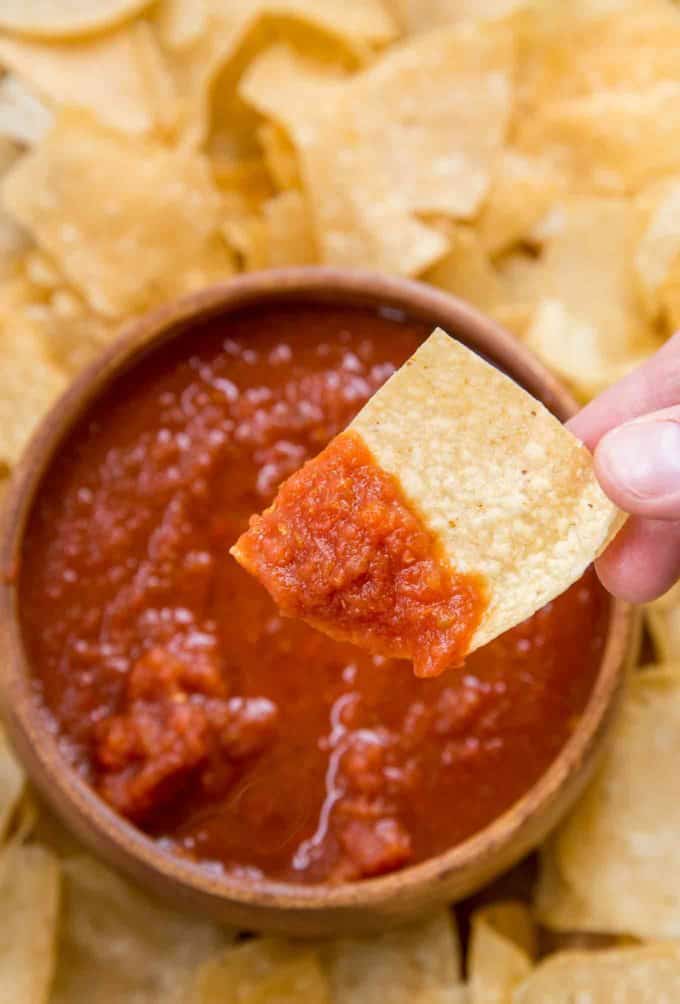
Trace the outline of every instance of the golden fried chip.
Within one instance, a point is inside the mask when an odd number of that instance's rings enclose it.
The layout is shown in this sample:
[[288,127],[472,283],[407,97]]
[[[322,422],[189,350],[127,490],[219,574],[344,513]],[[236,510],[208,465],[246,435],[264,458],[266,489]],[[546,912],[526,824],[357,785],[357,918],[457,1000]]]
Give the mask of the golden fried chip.
[[[11,280],[18,277],[21,269],[22,257],[30,245],[30,238],[26,232],[7,212],[4,206],[0,202],[0,280]],[[19,156],[19,148],[17,144],[2,133],[2,128],[0,124],[0,180],[14,164]],[[2,116],[1,97],[2,86],[0,83],[0,117]]]
[[477,222],[481,241],[486,250],[492,255],[505,251],[514,244],[529,237],[531,230],[563,192],[564,178],[554,165],[545,159],[529,157],[508,148],[499,159],[492,185]]
[[524,903],[509,901],[494,904],[476,911],[473,915],[468,960],[468,971],[471,1004],[512,1004],[514,990],[530,972],[536,952],[536,934],[529,910]]
[[517,145],[521,151],[534,156],[550,156],[558,169],[566,173],[573,191],[617,196],[636,192],[665,173],[676,173],[680,168],[680,150],[675,140],[680,128],[680,81],[663,81],[643,91],[631,90],[598,91],[585,96],[552,103],[524,116],[518,130]]
[[[309,1002],[315,1004],[332,1004],[328,981],[315,954],[310,952],[278,968],[262,981],[248,998],[248,1004],[300,1004],[300,1002]],[[222,997],[225,1004],[228,998]]]
[[650,945],[643,947],[636,947],[588,952],[561,952],[544,960],[516,991],[512,999],[514,1004],[599,1004],[670,1004],[680,998],[680,950],[675,945]]
[[[375,46],[385,44],[397,35],[397,25],[382,0],[245,0],[237,4],[229,4],[215,0],[205,0],[207,7],[207,21],[199,39],[180,53],[174,64],[180,90],[184,96],[184,141],[191,146],[199,145],[210,131],[225,132],[233,138],[233,133],[246,132],[239,140],[251,139],[258,121],[253,116],[247,117],[236,99],[235,87],[243,71],[261,50],[282,37],[296,44],[303,43],[314,52],[349,59],[353,65],[371,55]],[[216,126],[210,121],[217,116],[222,122]],[[191,8],[194,0],[183,0]]]
[[234,196],[234,204],[241,204],[243,208],[255,212],[261,209],[264,203],[274,195],[274,190],[269,172],[262,157],[254,157],[239,161],[227,156],[214,155],[209,159],[215,181],[229,199]]
[[249,214],[234,218],[224,225],[227,239],[241,257],[244,270],[249,271],[263,268],[302,264],[311,264],[317,261],[318,256],[309,211],[302,194],[295,190],[287,190],[266,201],[259,214]]
[[58,964],[50,1004],[121,1004],[133,1001],[137,1004],[182,1004],[197,970],[208,957],[226,943],[230,935],[211,923],[184,916],[153,900],[93,859],[84,855],[63,859],[64,889],[63,916],[59,934]]
[[0,925],[0,1004],[46,1004],[55,964],[55,943],[58,915],[60,874],[57,859],[42,847],[14,842],[0,852],[0,902],[2,906],[2,921]]
[[[0,396],[0,462],[11,465],[16,462],[33,429],[44,413],[65,386],[67,377],[48,357],[44,341],[27,315],[25,304],[22,299],[23,284],[17,280],[20,291],[15,306],[9,306],[0,299],[0,370],[3,374],[3,392]],[[3,297],[8,297],[9,288],[7,283],[0,291]]]
[[28,89],[25,84],[12,74],[6,74],[0,81],[0,135],[19,143],[31,146],[40,141],[53,125],[53,114]]
[[450,1001],[462,983],[460,951],[454,919],[449,911],[443,910],[422,921],[373,937],[335,940],[322,947],[323,956],[330,975],[333,1001],[337,1004],[374,1004],[379,1001],[392,1004],[443,1004]]
[[92,113],[101,124],[128,133],[137,134],[152,131],[156,124],[153,96],[149,93],[147,71],[140,57],[137,25],[131,25],[100,36],[75,42],[45,43],[0,35],[0,61],[49,107],[57,111],[61,109],[80,109]]
[[152,4],[153,0],[3,0],[0,10],[0,28],[29,36],[49,38],[71,38],[112,27],[133,16]]
[[465,225],[457,224],[444,230],[449,236],[451,246],[449,251],[443,259],[423,276],[426,281],[470,302],[486,313],[493,314],[496,306],[502,298],[502,288],[500,280],[483,247],[475,230]]
[[179,98],[177,94],[175,80],[171,74],[168,61],[162,51],[156,34],[148,22],[142,21],[135,24],[131,29],[138,64],[145,90],[147,102],[156,132],[162,136],[172,138],[180,112]]
[[196,153],[168,149],[160,145],[108,131],[87,117],[65,113],[41,146],[27,156],[3,179],[2,192],[7,209],[29,230],[67,278],[82,293],[96,312],[115,318],[139,311],[216,276],[230,274],[231,265],[226,248],[218,239],[220,200],[206,160]]
[[274,938],[258,938],[227,950],[204,964],[198,973],[191,1000],[197,1004],[300,1004],[307,1001],[311,1004],[331,1004],[330,987],[317,953],[309,947]]
[[425,31],[471,18],[485,20],[492,20],[504,18],[527,7],[531,0],[393,0],[400,22],[407,31],[412,33]]
[[659,666],[632,676],[628,693],[603,767],[584,797],[555,835],[550,849],[561,883],[571,895],[568,914],[565,919],[560,902],[560,888],[552,874],[551,896],[541,906],[540,919],[549,926],[560,926],[567,919],[570,928],[630,934],[643,938],[676,938],[680,933],[680,866],[676,865],[680,850],[677,839],[680,822],[680,805],[675,796],[675,774],[672,768],[680,743],[680,669],[672,666]]
[[[498,370],[440,331],[434,334],[364,407],[350,427],[362,436],[378,465],[398,478],[405,493],[440,540],[452,566],[462,572],[477,572],[489,583],[489,602],[470,645],[477,648],[530,615],[576,580],[609,539],[621,518],[597,485],[589,453],[539,402]],[[497,417],[500,412],[504,420],[499,432]]]
[[680,35],[680,14],[676,6],[666,0],[570,0],[569,4],[559,3],[532,4],[522,23],[523,55],[520,87],[524,108],[528,112],[563,100],[619,90],[641,92],[659,83],[680,81],[676,56]]
[[[396,49],[343,87],[336,86],[327,69],[302,61],[282,46],[269,51],[256,62],[242,82],[240,93],[262,113],[275,118],[288,129],[301,157],[302,173],[315,216],[323,260],[332,264],[375,267],[406,274],[418,273],[442,257],[448,245],[443,235],[421,221],[420,215],[438,213],[467,219],[476,212],[486,192],[505,135],[511,106],[514,53],[512,33],[500,27],[487,30],[468,23],[425,36]],[[319,94],[319,78],[323,83],[323,103]]]
[[317,261],[317,249],[309,211],[302,193],[294,190],[282,192],[264,204],[262,212],[267,234],[268,258],[269,265],[275,267],[290,264],[311,264]]
[[209,23],[209,0],[163,0],[156,10],[156,15],[155,19],[162,44],[169,49],[180,50],[195,44],[208,29]]
[[[53,289],[46,288],[47,300],[31,308],[30,315],[33,328],[40,334],[46,354],[57,366],[71,376],[75,375],[86,365],[119,333],[121,326],[119,322],[106,319],[92,311],[81,297],[70,289],[62,287],[60,278],[58,285]],[[35,265],[32,270],[34,275]]]
[[676,178],[662,186],[635,253],[635,267],[644,292],[653,313],[655,303],[660,304],[659,294],[672,272],[673,268],[680,258],[680,179]]
[[2,730],[0,728],[0,843],[4,838],[13,815],[24,788],[24,772],[15,757]]
[[544,244],[542,256],[535,262],[527,262],[520,276],[525,288],[534,290],[541,298],[526,337],[527,344],[568,383],[581,399],[587,399],[623,375],[658,348],[657,334],[650,329],[633,274],[633,256],[643,220],[636,207],[621,199],[576,197],[566,200],[551,212],[534,236]]
[[288,136],[281,127],[271,122],[265,122],[258,129],[257,134],[270,175],[275,185],[280,189],[297,188],[301,187],[301,182],[295,149]]
[[566,882],[558,867],[555,857],[555,839],[551,837],[540,848],[540,867],[539,880],[533,891],[533,906],[536,919],[552,932],[567,932],[569,937],[581,937],[599,936],[600,932],[596,925],[594,931],[583,929],[583,918],[587,916],[587,905],[570,884]]
[[[651,332],[648,340],[641,339],[639,345],[623,354],[607,329],[597,328],[586,320],[572,315],[560,300],[547,299],[540,302],[524,335],[524,341],[552,371],[561,377],[580,401],[586,402],[627,374],[654,352],[659,346]],[[610,344],[616,347],[610,352]]]

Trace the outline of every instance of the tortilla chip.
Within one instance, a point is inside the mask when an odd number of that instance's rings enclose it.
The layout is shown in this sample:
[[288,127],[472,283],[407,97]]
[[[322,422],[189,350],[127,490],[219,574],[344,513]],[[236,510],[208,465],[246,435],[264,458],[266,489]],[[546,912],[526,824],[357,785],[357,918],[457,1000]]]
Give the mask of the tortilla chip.
[[93,859],[84,855],[65,859],[62,864],[65,883],[63,917],[59,934],[58,964],[50,1004],[119,1004],[130,1001],[140,1004],[183,1004],[195,973],[203,961],[228,941],[230,935],[209,922],[185,917],[156,902]]
[[[393,39],[397,32],[396,24],[381,0],[286,0],[248,0],[236,5],[207,0],[207,22],[200,38],[180,52],[174,62],[179,88],[184,97],[184,142],[193,147],[200,145],[216,125],[210,120],[219,115],[221,122],[218,131],[248,133],[240,139],[252,138],[257,122],[254,117],[246,118],[234,92],[239,78],[258,53],[282,37],[322,55],[330,53],[355,65],[371,56],[374,48]],[[189,7],[194,0],[183,0]]]
[[136,22],[132,29],[139,68],[146,92],[148,106],[150,110],[156,133],[167,139],[173,139],[180,111],[179,100],[174,79],[170,71],[169,64],[161,49],[156,33],[147,21]]
[[56,288],[49,290],[46,302],[32,307],[30,313],[32,327],[39,335],[48,358],[61,370],[72,376],[81,371],[121,330],[121,323],[108,320],[93,312],[82,298],[68,288],[64,288],[60,281]]
[[641,341],[639,348],[631,349],[625,357],[620,351],[609,352],[609,343],[615,343],[608,328],[603,330],[570,314],[559,300],[545,299],[539,304],[525,333],[524,340],[543,362],[567,384],[578,399],[585,403],[638,366],[659,347],[651,332],[647,341]]
[[599,91],[585,96],[544,105],[534,113],[523,116],[517,135],[517,147],[528,154],[550,156],[557,168],[567,174],[572,191],[616,196],[634,193],[663,174],[677,173],[680,168],[680,151],[674,140],[680,128],[680,82],[665,81],[641,92],[634,90]]
[[450,235],[451,248],[445,257],[423,276],[426,281],[468,301],[487,313],[492,313],[502,297],[502,288],[500,280],[483,247],[475,230],[467,226],[460,224],[449,228],[445,232]]
[[443,910],[422,921],[370,938],[338,939],[322,947],[323,957],[329,973],[333,1000],[337,1004],[370,1004],[380,1001],[391,1004],[444,1004],[462,983],[460,951],[454,919],[449,910]]
[[[557,299],[576,317],[590,323],[608,336],[612,352],[625,343],[634,331],[645,324],[645,318],[635,286],[632,260],[643,225],[643,216],[628,202],[622,199],[571,197],[556,205],[543,221],[543,226],[534,230],[534,238],[543,245],[543,253],[537,265],[537,285],[543,298]],[[594,274],[598,277],[597,282],[591,281]]]
[[621,517],[597,485],[589,453],[548,411],[519,386],[441,331],[432,336],[400,371],[372,398],[351,425],[362,437],[379,465],[396,476],[439,538],[454,567],[463,572],[478,572],[491,584],[490,601],[471,645],[478,648],[533,613],[576,580],[618,527]]
[[540,300],[526,336],[527,343],[545,363],[562,377],[582,400],[586,400],[626,373],[659,347],[658,336],[650,327],[638,290],[633,270],[633,256],[642,226],[642,217],[635,206],[620,198],[569,198],[552,210],[535,236],[544,245],[541,259],[526,264],[520,280],[514,276],[515,289],[519,280],[540,294]]
[[571,1004],[578,1001],[587,1004],[650,1004],[680,1000],[680,950],[674,945],[651,945],[643,947],[636,947],[590,952],[561,952],[544,960],[516,991],[512,999],[514,1004]]
[[0,842],[3,841],[24,788],[25,778],[23,770],[17,761],[2,730],[0,728]]
[[198,975],[191,999],[196,1004],[288,1004],[298,1004],[305,1001],[315,1004],[331,1004],[330,989],[327,977],[322,969],[318,954],[310,947],[273,938],[259,938],[229,949],[203,965]]
[[[680,933],[680,867],[676,862],[680,853],[677,836],[680,825],[680,805],[675,795],[675,775],[671,767],[677,755],[680,738],[680,670],[673,666],[660,666],[634,675],[601,772],[577,807],[557,832],[552,845],[553,859],[564,886],[572,892],[568,921],[570,928],[628,934],[643,938],[676,938]],[[553,878],[552,896],[542,904],[540,918],[547,926],[564,923],[559,893]]]
[[551,162],[545,159],[526,156],[508,148],[500,159],[488,197],[484,204],[477,223],[481,242],[488,253],[494,255],[504,251],[520,241],[528,239],[533,227],[545,214],[563,192],[565,186],[563,176]]
[[529,109],[572,98],[618,90],[642,91],[660,82],[680,80],[675,55],[679,41],[680,23],[677,8],[665,0],[570,0],[569,4],[554,3],[534,4],[522,22],[524,57],[522,65],[522,92]]
[[258,129],[257,134],[270,175],[275,185],[280,189],[301,188],[301,182],[295,149],[288,136],[282,128],[274,123],[265,122]]
[[278,46],[259,58],[243,79],[240,92],[253,106],[288,129],[297,149],[320,240],[323,260],[331,264],[374,267],[414,275],[435,262],[448,249],[444,236],[418,218],[423,214],[442,214],[464,219],[474,215],[486,193],[505,134],[511,106],[514,53],[512,33],[502,27],[486,30],[467,24],[437,32],[397,48],[341,89],[328,68],[301,61],[290,51]]
[[157,125],[153,96],[149,93],[147,75],[139,53],[137,27],[133,24],[91,39],[73,42],[44,43],[0,35],[0,61],[18,77],[27,88],[53,110],[77,109],[91,113],[102,125],[133,134],[148,133]]
[[243,160],[236,160],[228,156],[213,155],[210,159],[212,171],[216,182],[227,197],[234,196],[243,207],[255,211],[259,210],[267,200],[275,194],[266,164],[262,157],[254,157]]
[[208,30],[209,22],[209,5],[208,0],[163,0],[155,12],[155,21],[160,39],[163,46],[172,50],[182,50],[198,42]]
[[4,374],[3,393],[0,397],[0,462],[11,465],[17,461],[36,424],[66,385],[66,376],[49,358],[42,338],[28,317],[20,299],[16,306],[0,303],[0,370]]
[[6,74],[0,81],[0,135],[22,144],[33,146],[43,138],[53,124],[53,115],[40,100],[36,98],[20,80],[11,74]]
[[315,239],[308,208],[301,193],[295,190],[289,190],[280,193],[264,203],[260,214],[255,214],[231,221],[225,225],[225,236],[242,257],[244,271],[249,271],[263,268],[316,263],[318,258]]
[[202,283],[206,277],[231,274],[230,259],[218,236],[220,197],[212,181],[208,162],[196,153],[171,150],[148,141],[112,133],[86,117],[65,113],[41,146],[20,161],[4,180],[2,191],[7,208],[33,235],[69,281],[84,294],[93,309],[108,317],[126,316]]
[[[21,267],[24,255],[31,242],[27,233],[6,211],[4,205],[0,201],[0,281],[4,280],[11,281],[20,278]],[[2,134],[2,127],[0,123],[0,181],[16,162],[19,156],[19,146],[13,140]],[[2,100],[2,83],[0,83],[0,105]],[[3,112],[0,107],[0,119]]]
[[468,960],[468,973],[472,1004],[512,1004],[514,990],[531,971],[536,951],[536,934],[529,910],[524,903],[508,901],[494,904],[476,911],[473,915]]
[[396,10],[401,24],[407,32],[413,33],[426,31],[468,19],[493,20],[505,18],[529,6],[530,0],[394,0]]
[[0,1004],[47,1004],[48,996],[55,963],[55,943],[58,915],[60,874],[57,860],[50,852],[38,846],[14,842],[0,853],[0,901],[2,905],[2,922],[0,926]]
[[0,28],[10,30],[19,34],[42,38],[71,38],[112,27],[131,17],[152,4],[153,0],[4,0],[0,10]]
[[646,226],[635,253],[634,264],[649,309],[652,315],[661,308],[663,300],[663,289],[680,261],[680,178],[675,178],[661,186],[656,198]]
[[[621,525],[622,517],[600,489],[588,451],[545,408],[518,385],[440,330],[435,332],[393,377],[378,391],[349,426],[381,472],[395,479],[404,497],[435,540],[445,561],[459,574],[480,580],[487,603],[463,653],[474,650],[525,619],[576,581]],[[430,641],[422,646],[375,632],[365,589],[366,567],[361,564],[360,575],[363,617],[346,623],[329,615],[323,600],[325,581],[319,586],[320,607],[295,608],[295,613],[333,636],[352,640],[385,654],[414,659],[417,674],[432,675],[445,667],[429,653]],[[285,551],[280,565],[260,536],[258,518],[231,551],[243,565],[264,581],[284,608],[296,573]],[[324,541],[324,561],[319,553],[317,569],[329,568],[329,595],[355,588],[350,569],[340,586],[335,563],[327,558],[328,541]],[[277,520],[278,533],[286,537],[290,531],[277,504],[289,483],[285,482],[266,517]],[[314,535],[309,535],[309,551],[293,549],[291,560],[313,561]],[[306,479],[312,477],[317,458],[304,467]],[[310,519],[318,516],[312,506]]]

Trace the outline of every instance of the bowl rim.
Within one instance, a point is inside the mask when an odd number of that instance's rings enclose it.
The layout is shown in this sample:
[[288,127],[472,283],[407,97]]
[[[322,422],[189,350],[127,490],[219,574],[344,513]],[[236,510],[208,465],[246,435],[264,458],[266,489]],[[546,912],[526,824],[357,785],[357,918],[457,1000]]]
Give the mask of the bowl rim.
[[615,709],[625,676],[624,666],[636,629],[631,605],[612,599],[606,643],[593,689],[576,728],[550,766],[516,803],[468,839],[429,859],[382,876],[336,885],[305,885],[262,877],[255,880],[230,875],[204,861],[195,862],[177,856],[110,809],[60,753],[57,734],[36,696],[18,617],[17,581],[24,530],[45,472],[72,428],[114,378],[197,323],[266,301],[380,305],[405,312],[408,316],[437,323],[500,365],[538,396],[563,419],[576,411],[576,403],[564,387],[518,340],[464,301],[424,283],[377,273],[320,266],[300,266],[247,274],[221,282],[143,315],[126,325],[117,337],[69,386],[40,422],[15,469],[4,505],[0,535],[0,559],[4,573],[0,582],[0,643],[5,657],[0,672],[0,707],[12,740],[35,785],[53,808],[89,845],[95,839],[97,850],[135,878],[169,881],[180,896],[196,894],[245,907],[272,908],[310,912],[339,908],[385,908],[395,896],[415,895],[424,884],[436,884],[473,868],[479,869],[513,843],[524,853],[531,848],[530,823],[538,813],[556,816],[558,797],[568,779],[596,753]]

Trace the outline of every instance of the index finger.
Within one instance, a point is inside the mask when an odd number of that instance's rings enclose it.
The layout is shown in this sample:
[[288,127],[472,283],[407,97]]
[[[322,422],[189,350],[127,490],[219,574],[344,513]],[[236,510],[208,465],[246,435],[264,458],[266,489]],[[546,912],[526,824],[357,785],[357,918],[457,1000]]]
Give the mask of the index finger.
[[607,432],[619,425],[645,414],[680,403],[680,332],[678,332],[657,352],[649,360],[598,396],[568,422],[568,428],[592,450]]

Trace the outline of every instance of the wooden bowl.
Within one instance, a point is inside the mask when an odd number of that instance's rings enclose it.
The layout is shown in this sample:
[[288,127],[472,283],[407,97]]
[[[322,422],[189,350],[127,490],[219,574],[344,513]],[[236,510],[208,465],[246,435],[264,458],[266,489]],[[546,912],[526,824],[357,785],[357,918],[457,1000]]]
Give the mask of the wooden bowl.
[[447,330],[505,370],[564,420],[576,407],[568,393],[520,343],[474,309],[447,294],[415,282],[368,273],[311,267],[286,269],[245,276],[217,285],[156,311],[132,323],[106,352],[78,377],[40,425],[17,468],[5,509],[0,545],[5,580],[0,593],[1,694],[4,716],[13,742],[35,785],[69,827],[96,853],[178,907],[190,908],[246,929],[263,929],[304,936],[376,931],[474,891],[536,846],[580,793],[590,775],[610,725],[634,644],[636,619],[629,605],[612,601],[608,637],[596,683],[578,727],[546,773],[513,807],[471,838],[439,856],[387,876],[336,886],[304,886],[267,880],[254,884],[219,874],[162,850],[156,843],[112,811],[64,760],[31,686],[31,671],[23,645],[18,619],[16,578],[27,518],[45,472],[70,429],[117,375],[197,322],[251,305],[279,301],[391,306]]

